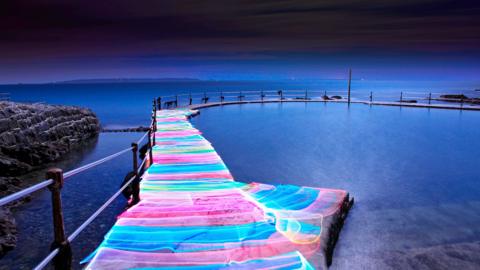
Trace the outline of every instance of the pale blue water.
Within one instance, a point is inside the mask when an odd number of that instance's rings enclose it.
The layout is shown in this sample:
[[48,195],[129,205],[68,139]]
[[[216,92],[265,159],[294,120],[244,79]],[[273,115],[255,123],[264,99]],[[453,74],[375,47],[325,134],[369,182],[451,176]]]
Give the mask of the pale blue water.
[[[399,255],[448,244],[480,242],[480,178],[478,172],[480,153],[480,112],[356,105],[314,103],[306,104],[277,104],[224,106],[202,110],[201,114],[192,121],[213,144],[237,180],[292,184],[346,189],[355,197],[356,203],[346,222],[335,251],[333,269],[385,269],[388,265],[398,269],[407,268]],[[42,85],[0,86],[0,93],[9,90],[14,100],[90,106],[99,116],[103,124],[124,126],[148,124],[150,117],[151,97],[190,90],[199,92],[226,89],[242,90],[314,87],[309,84],[235,83],[202,83],[59,85]],[[68,180],[63,195],[67,231],[71,232],[102,204],[120,185],[131,164],[131,154],[126,154],[119,159]],[[45,191],[36,195],[31,202],[20,208],[16,214],[20,232],[18,247],[0,260],[0,269],[30,269],[46,255],[52,238],[49,193]],[[75,263],[88,255],[101,240],[125,205],[125,200],[121,197],[73,243]],[[95,146],[86,149],[61,167],[67,170],[97,159],[127,147],[140,137],[142,133],[101,134]],[[453,84],[445,86],[445,91],[462,92],[476,88],[474,82],[465,85]],[[315,87],[341,87],[340,82],[336,81]],[[397,88],[384,90],[394,92],[408,86],[407,82]],[[362,87],[369,88],[383,89],[381,85],[370,84]],[[417,89],[427,88],[428,83],[416,85]]]
[[[283,183],[319,187],[346,189],[355,199],[355,205],[347,219],[335,252],[332,269],[385,269],[389,267],[397,269],[416,269],[425,264],[431,266],[427,259],[438,260],[440,256],[425,248],[442,248],[447,244],[472,244],[476,246],[476,252],[480,251],[480,177],[478,169],[480,165],[480,113],[474,112],[359,105],[347,106],[343,104],[304,104],[285,103],[279,104],[222,106],[205,109],[192,122],[214,146],[237,180],[249,182],[254,181],[276,184]],[[462,258],[467,249],[451,250],[442,259],[463,260],[472,269],[480,269],[480,259]],[[402,255],[408,256],[416,252],[425,252],[428,256],[405,259]]]

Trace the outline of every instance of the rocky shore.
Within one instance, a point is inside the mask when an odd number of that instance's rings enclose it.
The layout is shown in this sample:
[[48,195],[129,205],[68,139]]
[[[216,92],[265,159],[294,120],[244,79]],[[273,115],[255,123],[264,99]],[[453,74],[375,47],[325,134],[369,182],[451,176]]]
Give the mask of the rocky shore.
[[[13,193],[23,188],[21,176],[43,168],[47,165],[60,160],[66,154],[72,150],[80,148],[97,136],[100,130],[100,124],[95,114],[87,109],[76,107],[47,105],[43,104],[27,104],[11,102],[0,102],[0,197]],[[9,208],[18,204],[17,202],[4,208],[0,207],[0,256],[15,246],[16,238],[15,221]]]

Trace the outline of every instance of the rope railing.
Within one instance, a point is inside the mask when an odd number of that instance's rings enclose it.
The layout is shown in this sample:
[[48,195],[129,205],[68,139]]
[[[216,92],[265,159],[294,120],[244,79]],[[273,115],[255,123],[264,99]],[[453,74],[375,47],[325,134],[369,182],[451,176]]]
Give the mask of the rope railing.
[[2,206],[14,201],[18,200],[22,198],[31,194],[32,193],[45,188],[46,187],[47,187],[53,183],[53,179],[49,179],[41,182],[37,184],[17,192],[4,197],[0,199],[0,206]]
[[[37,184],[12,194],[0,199],[0,206],[4,205],[22,198],[32,193],[48,187],[52,194],[52,205],[54,236],[53,248],[50,252],[34,269],[39,270],[43,269],[54,259],[54,269],[71,269],[72,256],[71,251],[70,242],[74,241],[82,231],[92,223],[129,185],[133,185],[131,199],[129,203],[130,206],[136,204],[139,200],[139,193],[140,173],[144,170],[147,165],[147,160],[150,160],[150,166],[153,162],[152,148],[155,144],[155,134],[156,130],[155,117],[157,109],[157,102],[155,99],[152,106],[152,122],[150,126],[150,130],[144,134],[141,138],[130,147],[105,157],[72,170],[64,173],[61,169],[51,169],[47,171],[47,179]],[[133,169],[134,175],[127,180],[121,187],[68,237],[65,236],[65,232],[63,218],[63,213],[60,193],[64,183],[64,179],[71,177],[88,170],[113,159],[132,150],[133,160]],[[148,147],[145,156],[138,167],[138,145],[146,138],[148,138]]]
[[132,150],[132,147],[130,147],[113,154],[101,159],[85,165],[70,171],[64,173],[64,178],[68,178],[78,174],[89,169],[97,166],[115,158],[127,152]]
[[[9,203],[20,199],[42,189],[47,187],[53,183],[53,179],[48,179],[39,183],[4,197],[0,199],[0,206],[2,206]],[[65,179],[70,177],[106,162],[119,156],[131,150],[132,147],[125,149],[106,157],[67,172],[62,175]]]

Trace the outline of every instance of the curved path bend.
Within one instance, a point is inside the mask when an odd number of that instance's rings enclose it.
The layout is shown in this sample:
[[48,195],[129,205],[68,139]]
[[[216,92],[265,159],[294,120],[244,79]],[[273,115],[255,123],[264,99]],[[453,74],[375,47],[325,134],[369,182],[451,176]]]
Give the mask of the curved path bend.
[[87,269],[226,269],[324,269],[330,263],[332,251],[342,225],[352,201],[346,191],[287,185],[269,185],[258,183],[244,183],[235,181],[224,163],[212,146],[187,119],[197,111],[186,109],[158,111],[156,117],[157,129],[153,151],[153,163],[141,177],[140,202],[119,215],[116,222],[97,249],[88,259]]

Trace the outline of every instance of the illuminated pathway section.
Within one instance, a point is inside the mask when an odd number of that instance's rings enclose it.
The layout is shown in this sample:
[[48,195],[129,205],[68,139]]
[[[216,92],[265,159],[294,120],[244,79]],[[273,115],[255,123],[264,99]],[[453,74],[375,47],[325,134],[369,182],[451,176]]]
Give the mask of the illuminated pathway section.
[[120,215],[116,223],[93,255],[87,269],[220,269],[228,268],[239,269],[313,269],[325,267],[325,258],[331,233],[324,227],[336,223],[343,222],[342,210],[348,202],[348,195],[345,191],[299,187],[287,185],[274,186],[255,183],[247,184],[234,181],[228,169],[211,145],[187,119],[194,111],[186,110],[161,110],[157,114],[156,144],[153,149],[153,164],[141,178],[140,202]]

